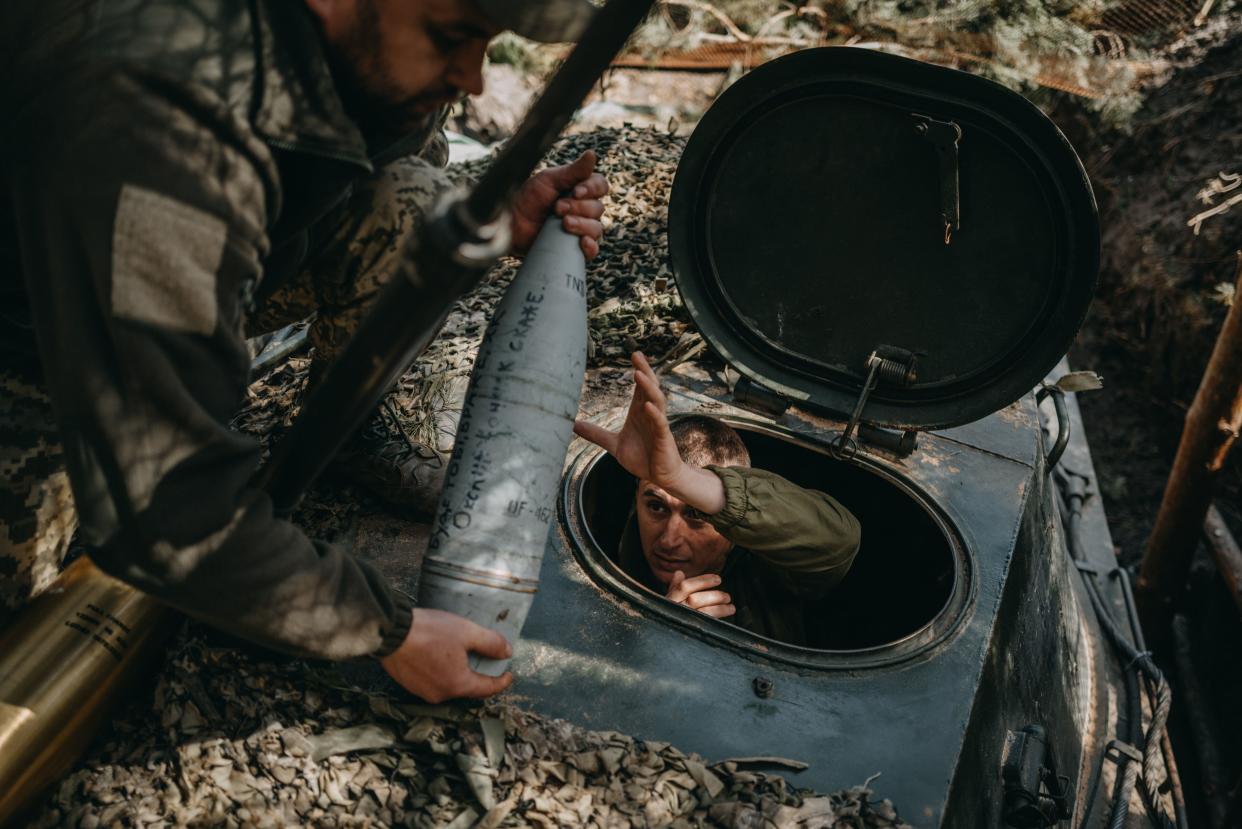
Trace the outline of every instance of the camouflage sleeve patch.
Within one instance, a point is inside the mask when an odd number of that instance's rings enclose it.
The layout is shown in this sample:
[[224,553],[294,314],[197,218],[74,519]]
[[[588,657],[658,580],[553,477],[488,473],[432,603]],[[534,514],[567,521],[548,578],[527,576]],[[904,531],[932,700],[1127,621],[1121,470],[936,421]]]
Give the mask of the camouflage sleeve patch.
[[216,282],[228,235],[227,224],[216,216],[167,196],[128,183],[121,188],[113,232],[111,302],[114,316],[182,332],[211,335],[216,327],[218,313]]

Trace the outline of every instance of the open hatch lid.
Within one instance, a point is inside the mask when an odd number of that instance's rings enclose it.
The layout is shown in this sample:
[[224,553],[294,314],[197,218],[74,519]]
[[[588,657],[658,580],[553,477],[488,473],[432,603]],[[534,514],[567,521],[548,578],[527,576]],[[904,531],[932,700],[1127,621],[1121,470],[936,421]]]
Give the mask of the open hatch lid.
[[[866,383],[868,355],[890,356],[861,415],[866,422],[909,428],[939,428],[971,422],[1005,407],[1033,388],[1066,352],[1088,309],[1098,269],[1099,233],[1095,202],[1084,170],[1068,141],[1041,111],[1018,94],[980,77],[870,50],[830,46],[796,53],[757,68],[730,87],[708,111],[688,141],[672,190],[669,223],[671,257],[680,293],[704,338],[738,372],[798,405],[845,416],[852,412]],[[914,359],[913,380],[890,369]]]

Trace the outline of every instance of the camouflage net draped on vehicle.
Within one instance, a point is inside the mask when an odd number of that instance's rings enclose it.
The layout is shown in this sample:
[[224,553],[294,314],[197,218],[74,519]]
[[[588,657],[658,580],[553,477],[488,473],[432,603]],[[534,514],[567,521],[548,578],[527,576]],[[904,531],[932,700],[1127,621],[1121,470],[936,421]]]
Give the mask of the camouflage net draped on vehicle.
[[[689,320],[673,284],[668,260],[667,201],[685,139],[653,130],[623,127],[573,135],[560,140],[546,158],[549,165],[568,163],[590,148],[599,155],[599,169],[607,176],[611,189],[602,221],[606,229],[599,256],[588,265],[589,368],[629,365],[629,352],[641,349],[658,365],[677,361],[702,351],[701,339]],[[445,428],[443,412],[460,408],[467,380],[491,312],[521,265],[519,259],[507,258],[498,263],[476,289],[455,304],[438,336],[400,382],[390,401],[406,432],[415,440],[448,451],[452,445],[452,428]],[[235,421],[236,428],[262,436],[288,428],[296,414],[307,365],[302,358],[274,370],[253,389],[247,405]],[[489,158],[448,168],[458,182],[469,182],[490,163]]]
[[[640,349],[657,362],[699,340],[671,282],[667,237],[667,201],[685,139],[647,129],[625,128],[603,129],[562,138],[547,156],[547,165],[570,163],[589,148],[599,156],[598,169],[609,179],[610,191],[602,221],[605,234],[599,255],[589,264],[587,274],[589,338],[588,366],[628,365],[630,352]],[[461,395],[491,311],[520,267],[520,260],[508,258],[501,261],[478,288],[455,305],[440,334],[401,382],[402,393],[396,396],[404,415],[414,421],[416,437],[425,441],[433,436],[434,425],[427,422],[425,413],[444,405],[446,395]],[[482,172],[491,160],[483,159],[449,168],[451,176],[466,183]]]
[[781,763],[780,758],[747,758],[711,763],[661,742],[642,741],[614,732],[590,731],[506,706],[425,705],[351,688],[325,667],[211,646],[191,625],[167,653],[151,703],[133,705],[91,755],[53,790],[32,828],[113,826],[280,827],[286,826],[493,829],[500,827],[736,827],[742,829],[905,827],[888,800],[875,800],[866,784],[823,797],[794,788],[784,778],[753,769],[756,762]]

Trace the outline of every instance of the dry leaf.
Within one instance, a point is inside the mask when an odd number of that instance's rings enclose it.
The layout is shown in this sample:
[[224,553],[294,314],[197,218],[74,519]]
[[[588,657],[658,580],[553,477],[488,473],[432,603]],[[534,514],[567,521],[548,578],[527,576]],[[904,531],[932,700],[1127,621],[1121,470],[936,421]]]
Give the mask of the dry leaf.
[[505,754],[505,728],[503,723],[500,719],[493,717],[482,717],[480,721],[480,727],[483,735],[486,754],[489,764],[494,768],[499,769]]
[[347,728],[329,730],[306,738],[311,747],[311,760],[318,762],[328,757],[355,751],[388,748],[396,743],[396,739],[390,730],[377,724],[368,724]]

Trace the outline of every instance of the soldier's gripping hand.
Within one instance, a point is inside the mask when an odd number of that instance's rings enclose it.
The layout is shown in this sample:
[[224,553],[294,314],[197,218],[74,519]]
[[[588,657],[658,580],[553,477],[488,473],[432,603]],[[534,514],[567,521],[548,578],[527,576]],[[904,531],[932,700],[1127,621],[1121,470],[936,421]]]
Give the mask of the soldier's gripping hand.
[[687,579],[683,571],[677,570],[669,583],[666,597],[670,600],[698,610],[706,615],[720,619],[726,618],[737,613],[729,593],[717,589],[722,583],[721,577],[714,573],[708,573]]
[[561,216],[564,230],[580,237],[580,247],[588,261],[598,255],[603,229],[600,219],[604,211],[602,199],[609,191],[608,182],[602,174],[595,172],[596,155],[589,149],[571,164],[548,168],[532,176],[516,194],[513,204],[512,236],[514,253],[524,254],[533,243],[549,214]]
[[405,689],[432,704],[462,697],[485,698],[505,690],[512,682],[512,674],[507,672],[498,677],[488,677],[469,668],[468,654],[472,652],[493,659],[505,659],[511,657],[511,648],[504,637],[455,614],[433,609],[415,608],[410,629],[401,645],[397,649],[380,660],[387,673]]

